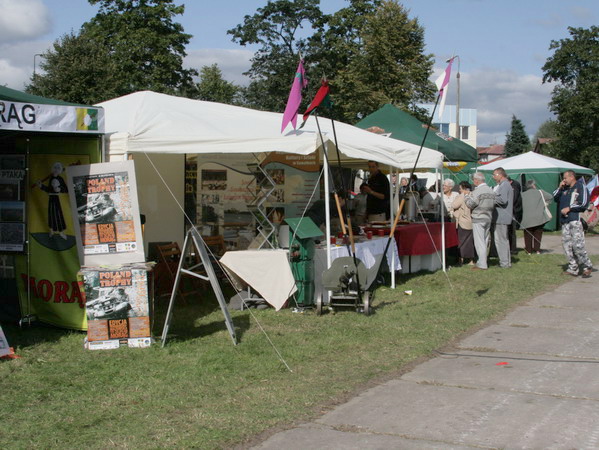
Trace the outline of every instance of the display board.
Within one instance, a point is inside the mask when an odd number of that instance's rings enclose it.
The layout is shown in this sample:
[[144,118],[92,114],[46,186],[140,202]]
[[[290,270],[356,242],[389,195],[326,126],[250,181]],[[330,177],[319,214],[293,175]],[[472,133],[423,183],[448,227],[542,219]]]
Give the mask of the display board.
[[121,266],[117,269],[95,268],[91,267],[82,269],[78,275],[81,290],[84,294],[86,301],[86,310],[88,330],[85,345],[87,349],[106,349],[117,348],[121,346],[136,347],[147,347],[151,345],[150,298],[150,275],[151,267],[145,264]]
[[134,161],[128,161],[94,164],[83,166],[75,166],[67,168],[67,180],[75,228],[75,234],[80,262],[83,267],[91,266],[132,263],[145,261],[135,176]]
[[25,192],[26,173],[25,166],[26,164],[24,155],[18,155],[11,154],[7,155],[0,155],[0,251],[5,252],[22,252],[25,250],[26,233],[26,215]]

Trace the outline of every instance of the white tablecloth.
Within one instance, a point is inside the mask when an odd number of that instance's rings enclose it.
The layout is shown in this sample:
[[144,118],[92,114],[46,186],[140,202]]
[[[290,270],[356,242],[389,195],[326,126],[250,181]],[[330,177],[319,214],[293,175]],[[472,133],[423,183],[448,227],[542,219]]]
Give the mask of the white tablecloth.
[[[356,243],[356,257],[364,263],[367,268],[372,267],[375,261],[376,256],[382,254],[387,243],[388,237],[374,237],[370,240],[365,240]],[[322,274],[327,268],[327,263],[326,248],[317,248],[314,259],[315,281],[315,297],[322,292],[326,298],[326,292],[323,292],[322,279]],[[391,270],[393,260],[395,265],[394,270],[401,270],[401,265],[395,240],[393,239],[387,251],[387,264]],[[350,256],[347,246],[336,246],[331,248],[331,259],[332,261],[340,257],[346,256]]]
[[243,283],[250,286],[278,311],[282,308],[289,297],[297,290],[288,259],[288,251],[281,249],[276,250],[268,249],[255,250],[231,251],[225,253],[219,261],[238,284],[236,288],[242,288]]
[[401,272],[405,274],[410,273],[415,273],[421,271],[427,271],[434,272],[442,268],[442,256],[440,252],[426,255],[405,255],[401,256],[401,261],[402,267]]

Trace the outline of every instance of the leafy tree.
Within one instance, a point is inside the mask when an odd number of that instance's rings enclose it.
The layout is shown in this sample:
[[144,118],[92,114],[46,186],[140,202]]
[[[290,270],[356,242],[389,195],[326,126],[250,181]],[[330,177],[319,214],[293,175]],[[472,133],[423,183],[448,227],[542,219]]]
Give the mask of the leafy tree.
[[371,14],[375,12],[382,0],[349,0],[350,5],[330,15],[324,15],[315,22],[316,32],[309,38],[308,43],[310,62],[309,71],[320,77],[326,77],[333,80],[340,69],[349,65],[355,56],[360,53],[362,41],[361,32]]
[[260,109],[276,111],[284,111],[289,91],[298,62],[298,54],[304,50],[306,45],[306,39],[298,36],[302,28],[307,27],[312,28],[313,24],[323,16],[319,8],[320,0],[277,0],[269,2],[252,16],[245,15],[243,23],[226,32],[232,36],[232,40],[243,46],[250,44],[257,44],[261,45],[251,60],[251,68],[244,74],[250,76],[251,82],[245,92],[245,99],[249,106]]
[[116,97],[119,91],[119,81],[116,76],[117,71],[115,60],[110,56],[108,48],[85,32],[76,33],[72,32],[64,35],[55,41],[51,49],[44,53],[39,66],[46,74],[35,74],[26,90],[30,93],[75,103],[92,104],[104,99]]
[[[42,66],[46,74],[36,76],[29,88],[30,92],[43,92],[50,96],[49,86],[53,85],[52,90],[61,93],[70,93],[71,73],[81,73],[81,78],[87,80],[109,71],[110,76],[106,81],[98,76],[96,91],[88,97],[88,104],[141,90],[150,90],[171,94],[193,96],[195,88],[192,78],[198,71],[182,68],[185,46],[189,42],[191,35],[184,33],[182,25],[173,21],[174,16],[184,13],[184,6],[175,6],[172,0],[88,0],[91,5],[99,4],[99,12],[88,22],[84,23],[78,35],[69,35],[55,42],[53,50],[49,50]],[[69,101],[80,101],[80,97],[59,97]],[[73,53],[77,54],[78,58],[62,58]],[[83,53],[82,48],[90,48],[90,54]]]
[[[320,84],[321,77],[329,78],[334,105],[330,116],[353,123],[358,119],[358,114],[368,114],[386,103],[393,103],[404,109],[414,111],[416,103],[433,99],[434,89],[428,78],[432,70],[432,56],[424,54],[424,32],[416,20],[409,19],[406,10],[394,0],[348,0],[349,5],[330,15],[323,15],[318,7],[319,0],[304,0],[292,2],[288,0],[277,0],[258,10],[254,16],[245,16],[244,23],[229,31],[234,41],[244,45],[252,43],[262,45],[252,60],[252,66],[248,74],[252,80],[246,91],[246,100],[250,106],[278,111],[284,110],[300,50],[305,60],[308,79],[312,81],[305,97],[306,104]],[[297,37],[301,28],[313,30],[304,32],[308,37]]]
[[551,141],[544,144],[542,148],[542,152],[547,155],[551,156],[555,153],[554,147],[557,140],[558,139],[557,134],[556,121],[549,119],[541,124],[538,129],[533,138],[532,144],[534,147],[539,139],[550,139]]
[[519,119],[513,114],[511,124],[511,130],[506,136],[505,149],[505,153],[507,157],[515,156],[519,154],[527,152],[531,150],[531,145],[530,140],[520,119]]
[[341,67],[333,84],[339,93],[340,103],[343,111],[342,118],[346,121],[352,123],[358,120],[360,116],[370,114],[386,103],[391,103],[407,111],[417,111],[416,104],[434,99],[435,88],[429,80],[433,65],[433,56],[425,53],[424,30],[419,24],[417,19],[409,19],[407,9],[394,1],[387,0],[382,2],[371,14],[367,15],[360,31],[359,49],[351,59],[348,65]]
[[549,105],[551,110],[556,116],[556,131],[559,138],[554,145],[554,156],[585,166],[599,169],[599,27],[593,25],[589,29],[568,27],[570,38],[552,41],[549,48],[555,52],[548,58],[542,69],[544,70],[543,82],[553,82],[557,83],[552,92],[552,99]]
[[233,104],[237,103],[236,98],[238,96],[240,89],[234,84],[223,79],[221,70],[216,63],[210,66],[203,66],[200,71],[200,81],[197,85],[197,98],[201,100],[223,103],[229,104]]

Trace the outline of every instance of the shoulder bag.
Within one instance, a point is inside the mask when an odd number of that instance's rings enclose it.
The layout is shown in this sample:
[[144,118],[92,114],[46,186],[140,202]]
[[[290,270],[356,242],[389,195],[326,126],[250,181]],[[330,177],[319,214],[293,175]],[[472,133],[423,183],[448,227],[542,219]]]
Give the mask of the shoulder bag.
[[538,191],[541,197],[542,203],[544,206],[544,210],[547,220],[547,221],[551,220],[553,216],[552,215],[548,207],[542,192],[540,190]]

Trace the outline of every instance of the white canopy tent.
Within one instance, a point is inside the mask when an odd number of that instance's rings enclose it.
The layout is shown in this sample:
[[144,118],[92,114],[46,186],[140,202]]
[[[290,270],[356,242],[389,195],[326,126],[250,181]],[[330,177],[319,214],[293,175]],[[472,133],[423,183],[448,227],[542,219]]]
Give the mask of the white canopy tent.
[[[118,160],[135,154],[137,178],[141,212],[147,216],[145,241],[182,241],[184,217],[180,210],[184,196],[184,154],[221,154],[226,163],[227,155],[278,152],[306,155],[322,148],[316,118],[310,117],[303,129],[280,132],[282,114],[255,110],[217,103],[194,100],[146,91],[142,91],[98,104],[105,110],[106,152],[107,160]],[[374,160],[382,164],[403,169],[412,169],[419,151],[419,146],[394,139],[389,139],[340,122],[334,122],[339,150],[345,156],[344,163],[363,164],[363,160]],[[443,156],[440,152],[423,148],[416,168],[442,168]],[[319,123],[327,153],[333,155],[335,147],[332,122],[328,119],[320,118]],[[173,195],[179,204],[172,200]]]
[[563,172],[567,170],[572,170],[576,173],[590,174],[594,173],[591,169],[544,155],[530,151],[522,154],[489,163],[479,167],[476,170],[487,172],[501,167],[506,170],[521,171],[547,171],[552,174],[554,171]]
[[[280,133],[282,114],[254,110],[235,106],[176,97],[147,91],[143,91],[100,103],[104,109],[106,119],[105,130],[108,135],[107,147],[110,155],[140,152],[174,154],[221,153],[258,153],[274,151],[304,155],[310,154],[321,146],[316,120],[313,116],[301,130],[291,130]],[[350,158],[375,161],[401,168],[411,168],[415,162],[419,147],[413,144],[383,137],[337,121],[335,125],[340,152]],[[424,147],[418,163],[419,168],[442,168],[442,154]],[[335,149],[331,120],[320,118],[320,123],[327,150]]]

